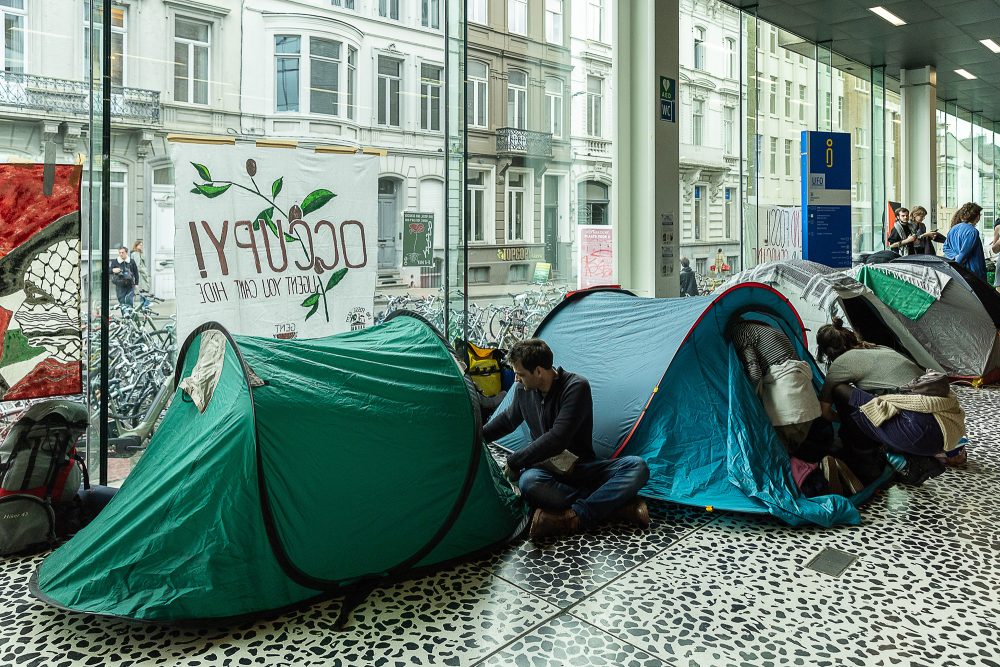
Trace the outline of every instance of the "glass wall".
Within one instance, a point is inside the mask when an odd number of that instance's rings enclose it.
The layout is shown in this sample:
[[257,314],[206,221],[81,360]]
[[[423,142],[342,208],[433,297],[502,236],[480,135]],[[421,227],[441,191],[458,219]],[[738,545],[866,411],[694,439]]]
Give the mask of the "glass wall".
[[[743,12],[724,3],[709,7],[691,0],[680,3],[680,89],[681,148],[679,174],[682,211],[681,252],[699,275],[703,289],[710,289],[738,270],[770,260],[801,255],[801,215],[800,135],[803,129],[849,133],[852,156],[852,247],[855,257],[884,247],[887,202],[901,200],[903,179],[901,102],[898,79],[837,54],[834,42],[815,44],[757,18],[752,8]],[[996,181],[992,124],[951,102],[941,102],[938,114],[938,202],[937,219],[948,222],[955,207],[974,197],[992,214]],[[902,202],[912,207],[929,201]],[[738,111],[738,123],[730,121]],[[728,139],[738,133],[737,143]],[[730,203],[739,197],[738,208]]]

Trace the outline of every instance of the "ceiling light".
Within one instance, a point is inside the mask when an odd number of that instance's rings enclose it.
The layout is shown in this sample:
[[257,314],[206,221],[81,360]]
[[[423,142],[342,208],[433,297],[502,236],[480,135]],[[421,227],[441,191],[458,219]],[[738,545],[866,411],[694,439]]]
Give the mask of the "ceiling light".
[[1000,53],[1000,46],[994,40],[990,39],[979,40],[981,43],[994,53]]
[[964,69],[956,69],[955,72],[961,76],[965,78],[971,80],[978,78]]
[[896,26],[906,25],[906,22],[899,17],[887,10],[881,6],[869,7],[869,10]]

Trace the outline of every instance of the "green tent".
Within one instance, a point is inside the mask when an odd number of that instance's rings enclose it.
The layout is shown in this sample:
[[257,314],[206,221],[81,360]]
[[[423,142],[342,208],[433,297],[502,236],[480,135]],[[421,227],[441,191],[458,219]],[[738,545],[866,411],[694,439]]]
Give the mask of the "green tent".
[[355,601],[375,585],[499,546],[522,532],[527,512],[483,445],[476,396],[448,346],[427,322],[406,314],[373,328],[312,340],[281,340],[229,335],[215,322],[202,326],[185,341],[178,362],[178,380],[191,375],[208,331],[222,331],[210,337],[222,360],[217,385],[203,413],[180,388],[142,459],[99,517],[40,564],[29,585],[35,596],[60,607],[75,611],[144,620],[226,619],[291,606],[324,595],[343,593]]

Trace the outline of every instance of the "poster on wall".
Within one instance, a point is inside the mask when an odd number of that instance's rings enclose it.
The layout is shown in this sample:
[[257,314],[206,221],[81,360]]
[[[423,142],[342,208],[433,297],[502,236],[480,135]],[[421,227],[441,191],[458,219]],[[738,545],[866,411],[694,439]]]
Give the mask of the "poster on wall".
[[429,267],[434,266],[433,255],[434,213],[410,212],[403,212],[403,267]]
[[763,211],[764,217],[757,226],[756,241],[754,248],[754,263],[757,265],[768,262],[802,258],[802,211],[800,207],[782,206],[769,206]]
[[82,335],[80,323],[80,190],[82,167],[73,165],[3,164],[0,168],[0,400],[16,400],[82,393]]
[[613,285],[617,284],[617,271],[614,244],[614,231],[612,227],[607,225],[581,225],[577,227],[578,259],[578,289],[587,289],[592,287]]
[[377,266],[377,156],[315,154],[304,150],[249,146],[174,144],[172,154],[178,187],[175,214],[175,267],[178,339],[182,341],[190,331],[207,321],[218,321],[233,333],[282,338],[315,338],[371,325]]
[[802,258],[836,268],[850,267],[852,262],[851,231],[851,133],[803,131],[801,136],[802,146],[802,200],[803,204],[802,227]]

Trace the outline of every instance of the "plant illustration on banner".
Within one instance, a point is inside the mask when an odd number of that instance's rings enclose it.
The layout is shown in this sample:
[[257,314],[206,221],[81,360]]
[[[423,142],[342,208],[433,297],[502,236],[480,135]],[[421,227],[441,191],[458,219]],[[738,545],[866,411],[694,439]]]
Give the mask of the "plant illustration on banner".
[[[299,242],[307,262],[311,263],[314,259],[310,254],[298,233],[290,234],[282,229],[280,221],[276,222],[273,217],[276,211],[287,219],[290,229],[295,221],[304,220],[306,216],[319,210],[337,196],[331,191],[324,188],[315,189],[306,196],[300,204],[292,204],[286,213],[277,203],[277,198],[283,189],[284,177],[279,177],[272,182],[270,197],[261,191],[255,180],[258,172],[257,160],[248,159],[245,166],[252,188],[231,180],[217,180],[212,177],[210,169],[202,164],[191,162],[198,175],[205,183],[193,183],[194,187],[191,192],[211,199],[223,195],[233,186],[255,195],[264,200],[268,205],[253,220],[253,231],[259,231],[262,223],[278,238],[290,242]],[[325,286],[319,280],[316,284],[316,291],[303,301],[301,306],[310,309],[305,317],[306,321],[317,312],[322,301],[326,321],[330,322],[330,310],[327,298],[328,293],[347,276],[348,268],[343,268],[333,273]],[[317,265],[317,274],[322,271]]]

